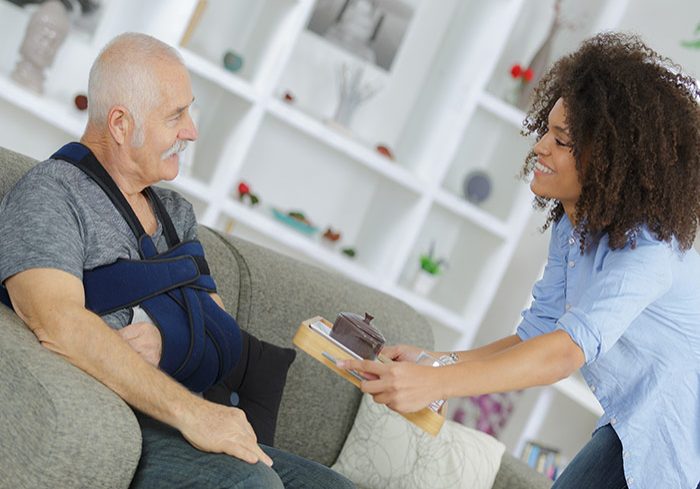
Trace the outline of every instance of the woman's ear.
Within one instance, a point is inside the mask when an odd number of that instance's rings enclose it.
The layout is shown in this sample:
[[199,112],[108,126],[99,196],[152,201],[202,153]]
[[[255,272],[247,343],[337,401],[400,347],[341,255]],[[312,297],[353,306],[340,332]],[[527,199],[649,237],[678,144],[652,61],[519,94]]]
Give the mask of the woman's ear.
[[118,105],[112,107],[109,112],[107,120],[110,133],[115,141],[120,145],[124,144],[128,141],[130,136],[134,129],[134,123],[133,118],[126,108]]

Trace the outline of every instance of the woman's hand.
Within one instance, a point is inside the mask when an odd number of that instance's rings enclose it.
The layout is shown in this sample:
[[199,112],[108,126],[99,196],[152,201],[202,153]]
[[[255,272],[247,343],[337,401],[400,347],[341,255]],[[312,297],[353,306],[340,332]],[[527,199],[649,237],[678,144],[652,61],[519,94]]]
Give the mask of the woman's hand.
[[426,353],[433,354],[432,352],[427,352],[426,350],[410,345],[401,344],[397,345],[385,346],[381,351],[381,355],[391,360],[399,362],[411,362],[415,363],[418,356],[421,352],[426,351]]
[[149,363],[157,367],[159,364],[162,352],[162,340],[160,332],[154,324],[147,322],[136,322],[128,325],[116,331],[129,345],[133,349],[145,360]]
[[361,382],[361,390],[372,395],[376,403],[384,404],[396,411],[404,413],[415,412],[427,406],[433,401],[444,397],[441,389],[444,384],[440,371],[446,367],[439,368],[415,365],[412,361],[383,363],[367,360],[346,360],[337,363],[338,367],[358,371],[361,375],[373,379]]

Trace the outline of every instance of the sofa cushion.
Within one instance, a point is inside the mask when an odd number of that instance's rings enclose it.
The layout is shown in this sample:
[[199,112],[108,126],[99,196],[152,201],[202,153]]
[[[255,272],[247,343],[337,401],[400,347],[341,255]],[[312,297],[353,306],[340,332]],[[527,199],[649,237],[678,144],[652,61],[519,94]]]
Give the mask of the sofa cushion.
[[[273,446],[279,408],[289,367],[297,354],[293,349],[280,347],[258,339],[242,330],[243,348],[240,364],[219,383],[206,392],[204,398],[220,404],[237,406],[244,411],[248,420],[255,431],[258,441],[268,446]],[[233,392],[236,398],[231,399]]]
[[505,447],[493,437],[448,420],[436,437],[430,436],[417,427],[383,405],[375,403],[370,395],[364,395],[354,424],[336,464],[332,467],[356,483],[368,488],[407,489],[490,489],[496,476]]

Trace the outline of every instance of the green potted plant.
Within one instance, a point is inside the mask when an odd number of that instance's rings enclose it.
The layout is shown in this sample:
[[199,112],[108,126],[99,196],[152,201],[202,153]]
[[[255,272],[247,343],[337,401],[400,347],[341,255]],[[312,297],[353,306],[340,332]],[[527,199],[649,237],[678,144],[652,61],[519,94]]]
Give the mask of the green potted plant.
[[435,242],[433,241],[430,246],[428,252],[420,254],[419,259],[420,266],[416,274],[413,284],[413,290],[422,295],[428,295],[436,283],[439,277],[447,267],[447,261],[442,258],[437,258],[435,251]]

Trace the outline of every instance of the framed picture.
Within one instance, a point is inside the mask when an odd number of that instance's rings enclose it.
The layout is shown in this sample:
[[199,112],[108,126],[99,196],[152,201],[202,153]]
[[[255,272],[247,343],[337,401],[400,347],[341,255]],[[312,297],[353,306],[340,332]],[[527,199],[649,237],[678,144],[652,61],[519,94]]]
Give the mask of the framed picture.
[[319,0],[307,25],[307,29],[351,52],[358,57],[389,71],[413,15],[414,11],[412,3],[407,0]]

